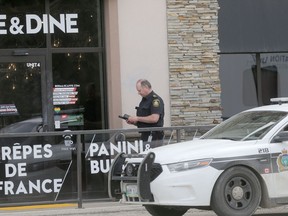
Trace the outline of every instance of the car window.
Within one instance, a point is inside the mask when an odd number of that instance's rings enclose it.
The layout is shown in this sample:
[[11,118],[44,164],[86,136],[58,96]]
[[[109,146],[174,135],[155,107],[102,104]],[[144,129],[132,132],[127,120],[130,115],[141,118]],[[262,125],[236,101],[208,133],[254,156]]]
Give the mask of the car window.
[[236,141],[243,140],[253,140],[260,139],[277,123],[282,119],[287,116],[287,112],[265,111],[252,111],[250,112],[246,112],[240,113],[229,119],[223,122],[219,125],[204,135],[201,139],[223,139],[238,140]]
[[286,125],[281,131],[274,136],[271,142],[272,143],[280,143],[286,141],[288,141],[288,125]]

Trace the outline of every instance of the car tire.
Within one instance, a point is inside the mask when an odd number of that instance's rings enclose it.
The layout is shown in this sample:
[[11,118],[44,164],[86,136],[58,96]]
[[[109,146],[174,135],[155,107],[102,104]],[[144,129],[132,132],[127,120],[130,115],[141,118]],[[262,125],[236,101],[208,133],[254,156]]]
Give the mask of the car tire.
[[261,199],[261,187],[258,179],[254,173],[250,169],[243,167],[237,166],[239,167],[233,167],[227,170],[220,176],[215,185],[213,190],[211,202],[211,206],[215,213],[220,216],[250,216],[256,211]]
[[149,213],[153,216],[182,216],[187,212],[188,208],[180,207],[161,206],[157,205],[144,205],[144,206]]

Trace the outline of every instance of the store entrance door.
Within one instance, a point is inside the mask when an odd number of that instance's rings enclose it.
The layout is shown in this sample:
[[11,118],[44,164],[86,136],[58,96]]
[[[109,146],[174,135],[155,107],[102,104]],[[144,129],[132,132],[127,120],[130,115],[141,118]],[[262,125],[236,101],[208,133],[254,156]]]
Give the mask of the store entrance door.
[[45,91],[45,77],[44,75],[45,61],[44,57],[38,56],[34,57],[28,56],[19,56],[15,57],[0,57],[0,132],[13,133],[42,131],[45,124],[42,117],[44,110],[43,104],[47,101]]

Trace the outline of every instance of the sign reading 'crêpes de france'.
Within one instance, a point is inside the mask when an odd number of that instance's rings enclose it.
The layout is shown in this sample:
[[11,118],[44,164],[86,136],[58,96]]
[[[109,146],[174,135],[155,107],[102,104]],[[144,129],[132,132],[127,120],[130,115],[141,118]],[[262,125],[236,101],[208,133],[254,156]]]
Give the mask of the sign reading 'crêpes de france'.
[[16,16],[7,19],[7,15],[3,14],[0,14],[0,35],[5,35],[10,34],[14,35],[21,34],[35,34],[43,32],[45,34],[49,33],[49,32],[53,34],[55,31],[55,27],[62,31],[64,33],[78,33],[78,29],[77,24],[78,14],[60,14],[58,19],[48,14],[44,14],[41,16],[34,14],[26,14],[24,18],[20,18]]

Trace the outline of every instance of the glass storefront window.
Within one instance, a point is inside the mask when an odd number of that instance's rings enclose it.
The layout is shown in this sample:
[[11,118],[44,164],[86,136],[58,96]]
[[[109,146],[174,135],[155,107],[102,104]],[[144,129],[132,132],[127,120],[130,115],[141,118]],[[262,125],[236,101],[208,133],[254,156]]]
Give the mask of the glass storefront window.
[[[257,74],[256,59],[256,54],[222,54],[220,57],[220,76],[222,92],[221,98],[223,110],[223,117],[227,118],[241,111],[261,105],[266,105],[270,104],[270,98],[277,97],[287,97],[288,93],[288,88],[285,81],[288,79],[288,53],[269,53],[267,54],[260,54],[261,79],[259,79]],[[261,99],[258,94],[258,84],[257,82],[258,78],[262,86],[261,91]]]
[[64,0],[50,0],[49,15],[45,9],[45,1],[33,1],[29,2],[16,0],[11,0],[9,1],[0,1],[0,34],[1,38],[0,43],[0,48],[42,48],[47,47],[46,40],[48,34],[51,38],[51,46],[55,48],[66,47],[102,47],[102,42],[101,29],[102,25],[100,0],[88,0],[78,1],[74,0],[70,1]]
[[[12,136],[8,138],[0,138],[1,148],[5,148],[18,157],[24,148],[29,155],[21,158],[24,172],[19,175],[15,172],[14,176],[7,170],[6,165],[16,168],[21,159],[10,157],[10,153],[0,167],[0,181],[5,181],[13,183],[13,196],[3,188],[0,192],[2,202],[49,201],[72,199],[76,198],[77,194],[76,143],[78,137],[71,134],[52,136],[37,136],[36,132],[76,130],[91,130],[108,128],[107,121],[105,85],[105,77],[102,16],[103,12],[103,0],[37,0],[33,1],[13,0],[2,0],[0,6],[0,134],[11,133],[26,133],[23,137]],[[109,154],[99,156],[93,155],[82,165],[85,196],[91,198],[107,198],[107,175],[106,171],[110,162]],[[87,158],[90,143],[108,141],[110,134],[86,134],[78,138],[85,143],[82,158]],[[90,161],[91,157],[94,161],[92,165],[97,168],[98,159],[100,163],[101,173],[95,171],[91,177]],[[43,184],[46,190],[40,185],[47,180],[52,182]],[[15,192],[20,184],[21,191]],[[31,186],[32,190],[24,191]]]
[[[67,21],[67,14],[70,14],[71,18],[71,28],[73,28],[74,33],[64,33],[60,28],[55,28],[55,33],[51,35],[51,46],[56,48],[65,47],[102,47],[101,31],[100,0],[84,0],[80,1],[76,0],[69,1],[65,0],[58,0],[56,1],[52,0],[51,5],[50,12],[52,16],[59,20],[59,15],[61,14],[66,16],[65,18]],[[66,22],[66,31],[69,23]]]
[[[104,128],[103,105],[104,98],[103,93],[103,76],[101,68],[101,55],[96,53],[73,53],[71,54],[68,53],[64,54],[53,54],[53,70],[54,90],[53,97],[55,114],[59,114],[65,115],[71,123],[69,124],[62,124],[61,121],[56,119],[55,125],[56,129],[100,129]],[[71,124],[73,120],[76,124]],[[78,121],[81,120],[82,116],[84,121]]]
[[29,31],[27,25],[31,24],[31,29],[36,27],[36,21],[32,19],[28,21],[27,19],[27,14],[32,14],[36,16],[41,20],[45,11],[45,2],[41,0],[30,1],[12,0],[5,0],[0,2],[0,39],[0,49],[15,48],[42,48],[46,46],[46,40],[44,32],[39,31],[39,33],[26,33]]
[[[12,62],[14,61],[7,62],[3,60],[3,62],[0,62],[0,78],[1,82],[0,89],[0,115],[1,121],[0,128],[2,128],[13,123],[37,117],[40,119],[42,111],[41,96],[41,66],[40,62]],[[21,129],[20,123],[16,131],[8,131],[11,132],[29,132]]]

